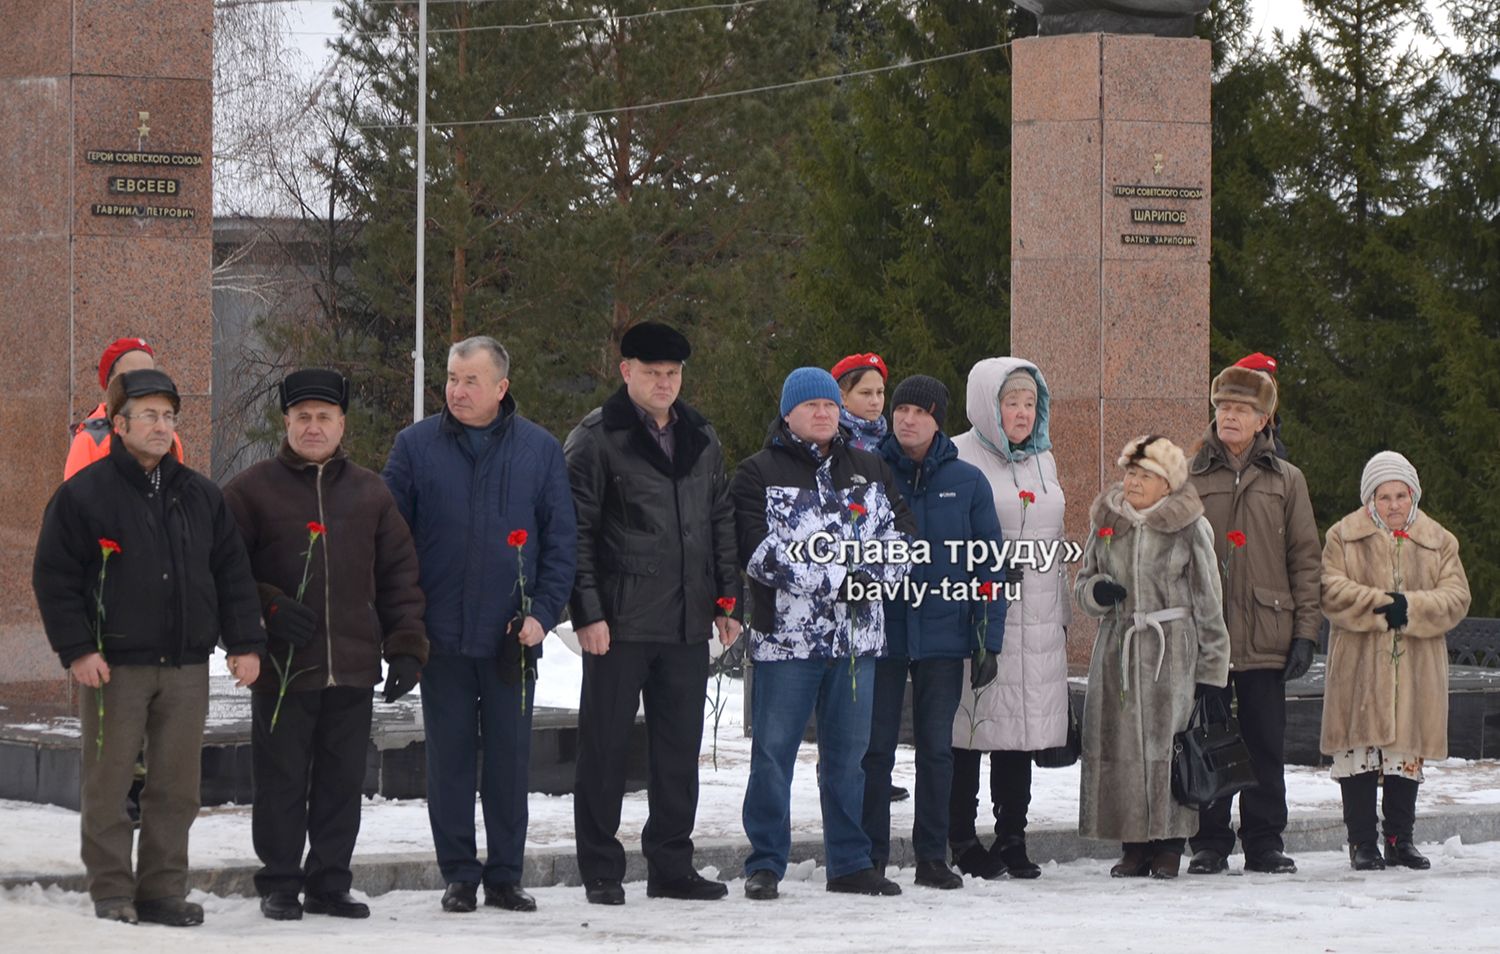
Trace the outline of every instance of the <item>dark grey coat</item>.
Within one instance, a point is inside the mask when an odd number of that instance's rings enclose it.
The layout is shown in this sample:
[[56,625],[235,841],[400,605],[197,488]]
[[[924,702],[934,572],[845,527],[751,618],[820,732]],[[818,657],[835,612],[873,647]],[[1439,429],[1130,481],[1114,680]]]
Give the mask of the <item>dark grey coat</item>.
[[[1122,842],[1188,837],[1198,829],[1198,813],[1176,802],[1171,792],[1171,751],[1174,734],[1186,727],[1193,706],[1195,682],[1224,687],[1228,677],[1229,637],[1222,617],[1220,580],[1210,525],[1191,483],[1168,495],[1139,524],[1126,515],[1119,483],[1097,497],[1091,509],[1091,533],[1074,591],[1082,611],[1101,620],[1091,663],[1084,715],[1079,832],[1085,837]],[[1098,580],[1112,580],[1126,588],[1125,602],[1106,608],[1093,599],[1093,587]],[[1184,618],[1147,622],[1145,616],[1181,608]],[[1104,526],[1115,532],[1107,544],[1097,533]]]

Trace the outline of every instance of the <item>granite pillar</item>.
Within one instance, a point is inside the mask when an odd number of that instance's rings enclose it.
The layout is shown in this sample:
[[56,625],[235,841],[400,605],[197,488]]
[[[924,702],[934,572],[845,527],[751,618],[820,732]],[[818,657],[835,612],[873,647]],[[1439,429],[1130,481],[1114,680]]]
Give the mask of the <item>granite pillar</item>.
[[189,464],[207,466],[211,380],[211,254],[212,0],[0,0],[0,21],[8,30],[0,54],[0,323],[5,336],[0,352],[0,703],[70,703],[70,686],[44,639],[29,580],[35,540],[45,504],[60,481],[70,428],[102,399],[96,365],[105,344],[122,335],[144,336],[158,352],[158,366],[173,376],[184,399],[182,434]]
[[[1148,432],[1165,435],[1191,453],[1209,420],[1209,287],[1211,147],[1210,46],[1206,40],[1131,35],[1079,34],[1018,40],[1013,49],[1012,302],[1011,353],[1036,362],[1052,392],[1051,440],[1067,499],[1067,537],[1084,542],[1089,531],[1088,507],[1101,489],[1118,478],[1115,457],[1129,437]],[[1070,661],[1086,666],[1096,628],[1079,613],[1070,634]]]

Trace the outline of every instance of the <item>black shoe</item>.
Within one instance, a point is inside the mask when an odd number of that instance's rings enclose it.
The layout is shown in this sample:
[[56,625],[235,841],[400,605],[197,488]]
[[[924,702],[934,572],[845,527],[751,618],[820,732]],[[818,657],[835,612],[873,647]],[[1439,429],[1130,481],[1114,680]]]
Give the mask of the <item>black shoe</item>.
[[1366,843],[1355,845],[1351,844],[1349,848],[1351,867],[1356,871],[1379,870],[1386,870],[1387,864],[1376,845],[1372,843]]
[[477,907],[477,898],[478,884],[469,882],[454,882],[448,884],[442,897],[441,904],[442,910],[449,913],[467,913],[474,912]]
[[652,881],[648,879],[647,892],[648,897],[703,901],[719,900],[727,896],[728,888],[724,883],[704,878],[695,871],[676,878],[662,881]]
[[960,872],[987,880],[997,879],[1005,873],[1005,868],[998,855],[987,850],[977,842],[971,842],[968,846],[960,850],[950,845],[954,855],[954,864]]
[[890,787],[889,800],[892,802],[898,802],[907,800],[910,796],[909,790],[903,787],[892,785]]
[[779,895],[778,885],[780,880],[769,870],[762,869],[750,873],[746,880],[744,892],[746,897],[751,900],[763,901],[777,899]]
[[136,901],[135,908],[140,922],[182,927],[202,925],[205,913],[200,905],[178,898],[165,898],[147,901]]
[[1245,862],[1245,870],[1262,873],[1277,874],[1292,874],[1297,872],[1296,862],[1281,851],[1274,849],[1269,849],[1251,854],[1247,854]]
[[1011,838],[998,841],[991,847],[991,853],[997,855],[1000,864],[1009,877],[1028,880],[1040,877],[1041,871],[1040,867],[1030,860],[1027,854],[1024,838]]
[[131,924],[139,923],[136,908],[130,898],[111,898],[96,901],[94,905],[97,918]]
[[1397,836],[1386,836],[1384,850],[1384,860],[1387,865],[1403,867],[1419,870],[1428,870],[1431,865],[1429,860],[1416,849],[1411,839]]
[[1218,874],[1228,871],[1228,860],[1226,855],[1213,848],[1206,848],[1195,852],[1188,866],[1187,873],[1196,875],[1209,874]]
[[264,917],[274,920],[300,920],[303,916],[303,907],[296,892],[290,891],[274,891],[260,898],[260,909]]
[[879,874],[871,867],[853,873],[828,880],[826,886],[828,892],[866,895],[871,896],[896,896],[902,893],[898,885]]
[[357,900],[347,891],[318,893],[307,892],[303,906],[307,914],[320,914],[339,918],[356,919],[369,918],[370,912],[368,905]]
[[608,905],[624,905],[626,900],[624,891],[620,881],[604,878],[588,880],[584,885],[587,902],[591,904]]
[[915,884],[922,886],[944,890],[958,889],[963,887],[963,880],[961,876],[950,869],[944,861],[940,860],[918,862],[916,867]]
[[484,905],[519,912],[534,912],[538,908],[535,899],[515,882],[503,882],[492,885],[485,884],[484,897]]

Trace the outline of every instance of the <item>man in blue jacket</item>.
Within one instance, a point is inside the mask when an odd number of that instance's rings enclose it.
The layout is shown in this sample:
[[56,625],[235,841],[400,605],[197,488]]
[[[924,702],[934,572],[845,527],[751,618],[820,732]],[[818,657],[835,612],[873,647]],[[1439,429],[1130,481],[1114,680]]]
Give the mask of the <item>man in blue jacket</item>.
[[988,481],[976,467],[958,459],[956,447],[942,431],[950,396],[944,384],[933,378],[917,374],[900,382],[893,393],[893,429],[878,445],[917,524],[917,539],[930,543],[932,562],[913,565],[910,580],[914,589],[927,586],[920,599],[885,601],[884,608],[888,654],[876,661],[870,742],[863,760],[865,786],[862,825],[871,842],[871,861],[882,872],[890,857],[890,811],[888,793],[901,726],[907,675],[911,675],[916,759],[915,817],[912,836],[918,885],[941,889],[962,888],[962,878],[946,865],[949,801],[953,773],[952,730],[960,699],[965,659],[973,657],[972,686],[980,692],[995,680],[1005,626],[1004,576],[985,565],[972,572],[950,560],[946,541],[986,541],[998,553],[1003,535]]
[[[535,911],[535,900],[520,887],[527,822],[528,763],[535,661],[545,634],[557,624],[572,589],[578,533],[566,466],[559,442],[539,426],[520,416],[508,388],[509,355],[497,340],[478,335],[451,346],[443,414],[409,426],[399,434],[383,475],[414,536],[431,654],[422,675],[429,815],[440,870],[447,885],[441,904],[446,912],[474,912],[481,881],[487,905],[518,911]],[[486,823],[487,859],[477,860],[473,796],[479,788]],[[483,776],[478,779],[477,752],[483,746]]]

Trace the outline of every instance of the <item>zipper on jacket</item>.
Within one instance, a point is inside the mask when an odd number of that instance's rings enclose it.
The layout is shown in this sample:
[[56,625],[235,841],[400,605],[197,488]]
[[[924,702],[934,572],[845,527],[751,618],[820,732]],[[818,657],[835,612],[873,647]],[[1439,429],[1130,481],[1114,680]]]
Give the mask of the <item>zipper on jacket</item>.
[[[327,536],[326,532],[322,535],[324,563],[325,629],[327,669],[328,674],[325,686],[332,687],[337,685],[334,674],[332,649],[331,582],[331,569],[329,564]],[[324,510],[322,480],[326,461],[317,465],[315,482],[319,522],[326,528],[327,524]]]

